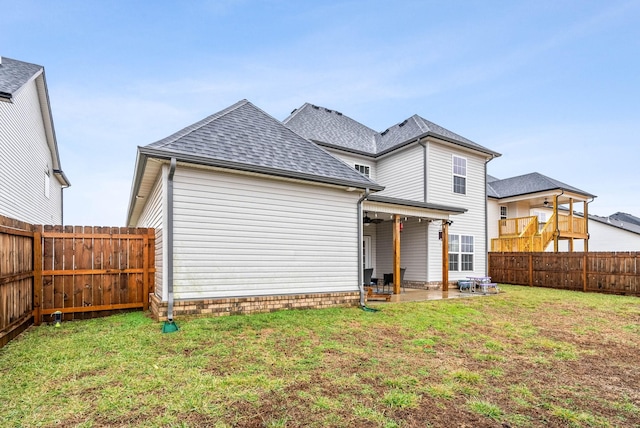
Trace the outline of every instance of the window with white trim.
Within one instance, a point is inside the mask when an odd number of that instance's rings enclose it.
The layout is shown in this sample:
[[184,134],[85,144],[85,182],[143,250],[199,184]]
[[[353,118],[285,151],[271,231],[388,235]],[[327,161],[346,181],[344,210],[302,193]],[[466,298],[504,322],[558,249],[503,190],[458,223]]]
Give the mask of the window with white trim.
[[507,206],[500,206],[500,219],[503,220],[508,218],[508,211]]
[[363,165],[355,164],[355,169],[367,177],[370,177],[370,167],[366,165]]
[[457,156],[453,156],[453,189],[454,193],[462,194],[466,194],[467,163],[467,159]]
[[449,264],[449,271],[473,271],[474,267],[474,237],[469,235],[465,235],[449,234],[449,246],[448,250]]

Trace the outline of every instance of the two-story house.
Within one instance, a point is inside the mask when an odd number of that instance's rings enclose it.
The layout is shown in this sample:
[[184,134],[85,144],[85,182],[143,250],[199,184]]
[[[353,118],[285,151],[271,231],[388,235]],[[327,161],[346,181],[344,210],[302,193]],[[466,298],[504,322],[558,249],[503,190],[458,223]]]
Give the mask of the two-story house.
[[[374,269],[373,277],[381,279],[385,276],[403,274],[403,285],[422,287],[465,278],[470,275],[483,275],[486,271],[487,236],[486,223],[486,164],[499,154],[423,118],[415,115],[379,133],[337,111],[305,103],[284,120],[285,124],[299,134],[312,141],[385,188],[381,191],[366,196],[363,203],[365,224],[363,236],[363,267]],[[400,282],[394,281],[397,294]]]
[[63,189],[70,185],[61,167],[43,66],[24,62],[0,56],[0,215],[35,224],[63,224]]
[[341,305],[364,305],[363,269],[372,266],[380,277],[394,273],[394,291],[398,293],[402,268],[406,284],[421,285],[441,282],[449,272],[452,280],[486,272],[486,163],[498,154],[416,116],[383,132],[376,132],[337,112],[305,104],[282,123],[247,101],[243,100],[161,140],[138,149],[127,220],[127,225],[156,228],[156,291],[150,302],[155,317],[172,319],[175,314],[192,313],[226,314]]

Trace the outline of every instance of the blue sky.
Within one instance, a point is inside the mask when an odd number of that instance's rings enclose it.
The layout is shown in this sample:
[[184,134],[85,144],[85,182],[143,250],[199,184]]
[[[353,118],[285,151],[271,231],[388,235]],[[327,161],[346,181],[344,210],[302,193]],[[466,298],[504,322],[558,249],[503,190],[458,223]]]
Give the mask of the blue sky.
[[590,214],[607,215],[619,211],[640,215],[640,1],[490,1],[280,1],[276,0],[166,1],[57,1],[1,0],[0,55],[45,66],[62,166],[73,186],[65,191],[65,224],[124,226],[137,146],[147,145],[245,98],[280,120],[306,101],[339,111],[380,132],[415,113],[504,155],[489,163],[489,173],[501,179],[536,171],[598,196],[590,206]]

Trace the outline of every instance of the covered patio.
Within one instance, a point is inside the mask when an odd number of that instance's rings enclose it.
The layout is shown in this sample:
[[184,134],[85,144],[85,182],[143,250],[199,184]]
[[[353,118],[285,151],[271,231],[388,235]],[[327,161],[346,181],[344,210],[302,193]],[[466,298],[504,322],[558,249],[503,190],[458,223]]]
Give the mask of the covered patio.
[[390,301],[401,301],[401,292],[414,288],[423,289],[438,288],[441,294],[448,290],[448,226],[452,223],[451,216],[464,213],[467,209],[375,195],[371,195],[362,202],[362,269],[373,269],[372,276],[374,283],[391,282],[385,289],[391,292]]

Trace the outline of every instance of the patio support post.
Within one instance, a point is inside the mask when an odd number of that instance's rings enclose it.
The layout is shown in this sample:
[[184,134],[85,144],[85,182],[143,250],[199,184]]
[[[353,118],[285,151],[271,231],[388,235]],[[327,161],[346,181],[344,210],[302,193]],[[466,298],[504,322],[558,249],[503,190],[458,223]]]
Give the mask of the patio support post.
[[442,292],[448,292],[448,238],[448,220],[442,220]]
[[400,294],[401,290],[400,265],[401,256],[400,253],[400,215],[396,214],[394,215],[393,234],[393,265],[394,287],[393,294]]

